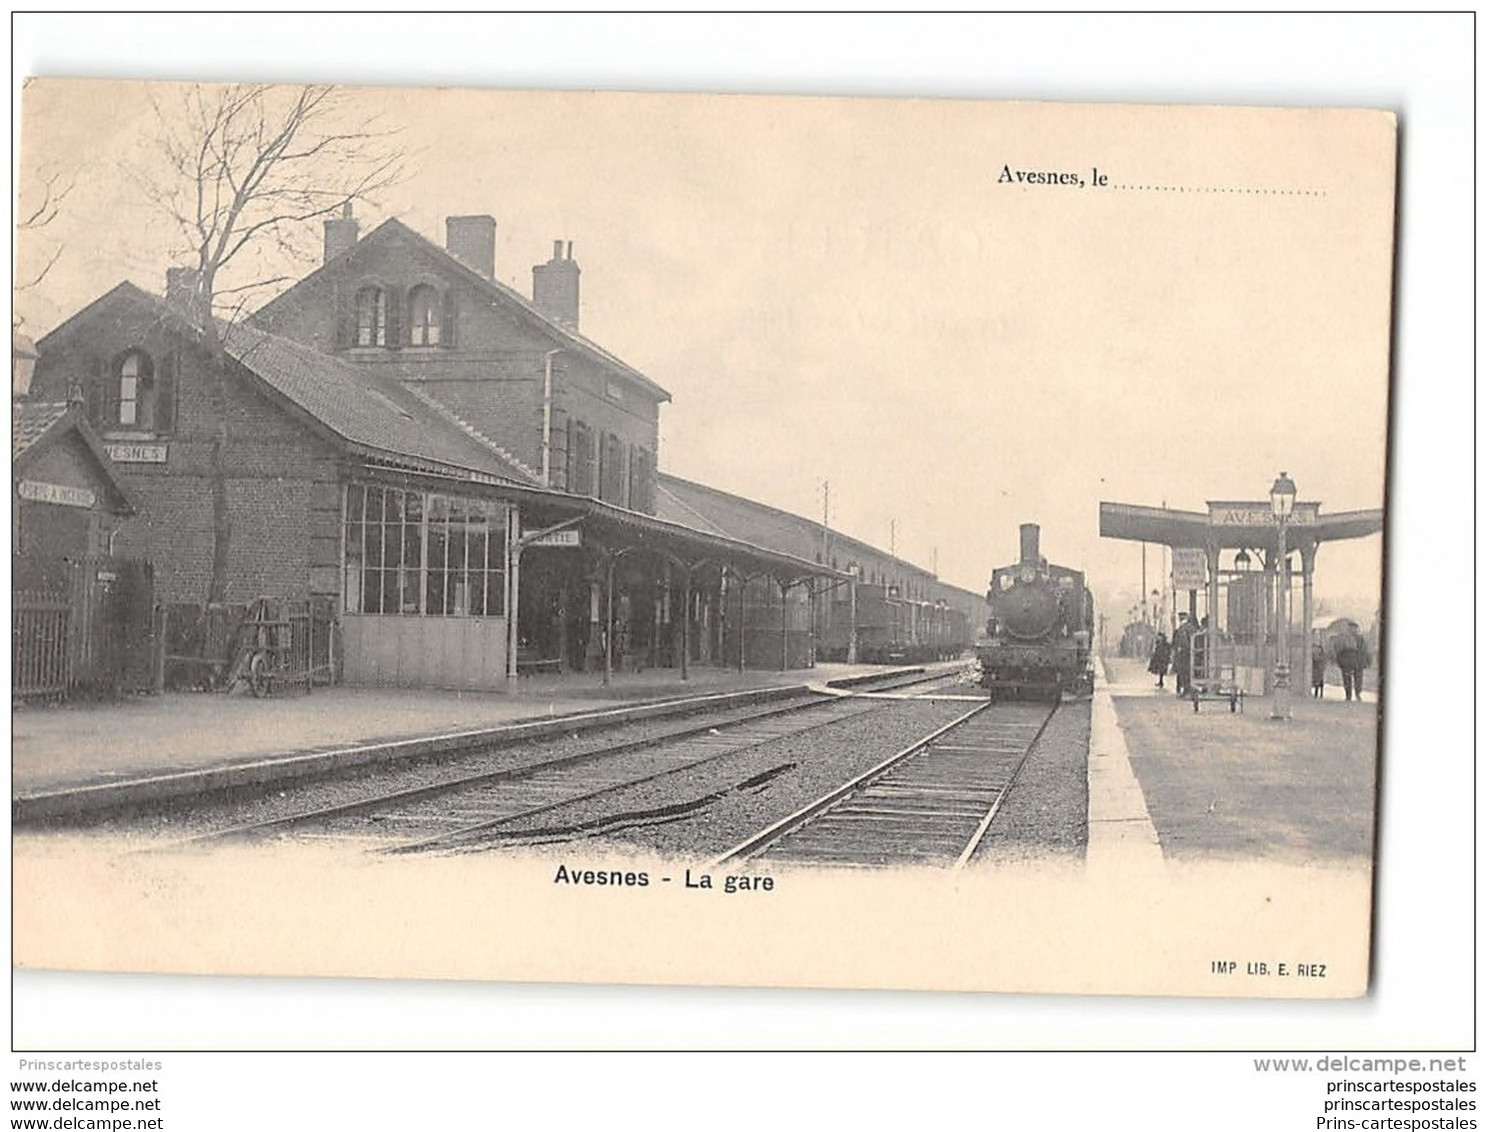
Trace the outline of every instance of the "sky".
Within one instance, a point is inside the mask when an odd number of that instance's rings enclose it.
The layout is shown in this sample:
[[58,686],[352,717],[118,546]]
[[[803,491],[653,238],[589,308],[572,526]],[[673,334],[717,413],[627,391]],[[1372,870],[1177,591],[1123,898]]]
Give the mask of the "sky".
[[[1098,538],[1098,502],[1105,500],[1203,510],[1207,499],[1262,498],[1281,469],[1325,512],[1382,507],[1390,345],[1393,137],[1388,119],[1372,114],[999,103],[982,99],[353,89],[348,114],[377,114],[409,156],[405,178],[358,211],[363,233],[392,215],[440,243],[445,215],[488,212],[498,220],[497,276],[526,294],[554,239],[571,240],[582,271],[582,331],[673,393],[662,413],[661,469],[817,518],[829,483],[831,526],[923,564],[950,582],[979,591],[994,566],[1016,559],[1018,523],[1039,522],[1049,559],[1088,570],[1097,598],[1118,622],[1141,591],[1141,546]],[[159,168],[151,139],[159,131],[143,83],[43,82],[27,89],[23,110],[19,195],[22,214],[51,173],[74,185],[52,225],[18,236],[18,277],[63,251],[42,283],[17,297],[17,310],[34,338],[125,277],[158,292],[176,244],[132,174]],[[1379,605],[1381,537],[1323,548],[1316,593],[1338,610],[1369,618]],[[1103,171],[1119,189],[1006,184],[1010,170]],[[300,275],[314,265],[321,237],[316,223],[304,232],[305,259],[253,266]],[[1160,551],[1148,551],[1148,589],[1160,585]],[[154,91],[168,114],[180,89]]]

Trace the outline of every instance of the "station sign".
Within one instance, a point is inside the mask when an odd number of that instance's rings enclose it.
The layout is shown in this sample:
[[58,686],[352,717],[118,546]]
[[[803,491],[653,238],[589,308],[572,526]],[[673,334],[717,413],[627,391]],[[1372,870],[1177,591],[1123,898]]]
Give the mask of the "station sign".
[[89,509],[94,507],[96,500],[95,493],[89,489],[29,480],[20,480],[17,486],[18,493],[22,499],[35,502]]
[[562,530],[554,531],[533,539],[525,545],[529,548],[578,548],[582,546],[581,531],[575,528],[568,528]]
[[164,443],[110,443],[105,446],[111,460],[117,463],[167,463],[168,445]]
[[[1211,525],[1223,527],[1246,527],[1257,528],[1274,527],[1276,523],[1269,502],[1209,502],[1209,517]],[[1315,503],[1298,503],[1294,505],[1293,513],[1287,521],[1288,525],[1315,525],[1318,520],[1319,505]]]
[[1173,547],[1172,552],[1173,589],[1186,590],[1201,589],[1205,587],[1207,574],[1206,552],[1201,548]]

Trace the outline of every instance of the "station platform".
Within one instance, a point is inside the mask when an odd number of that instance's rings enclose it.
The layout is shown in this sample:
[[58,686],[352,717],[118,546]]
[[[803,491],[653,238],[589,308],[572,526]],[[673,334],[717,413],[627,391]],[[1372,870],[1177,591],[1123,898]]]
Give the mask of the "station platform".
[[1111,863],[1159,865],[1163,861],[1225,858],[1360,866],[1372,859],[1380,721],[1374,694],[1350,703],[1336,695],[1316,701],[1303,692],[1293,698],[1291,721],[1271,720],[1269,698],[1248,697],[1242,713],[1231,713],[1225,703],[1206,701],[1197,713],[1171,689],[1157,690],[1142,661],[1106,658],[1095,695],[1091,755],[1090,865]]
[[498,742],[676,713],[704,696],[744,701],[802,694],[812,685],[842,685],[903,670],[867,665],[819,664],[813,668],[782,671],[693,667],[684,683],[672,668],[613,675],[607,686],[599,673],[523,676],[514,693],[340,687],[288,692],[257,700],[242,688],[227,694],[191,692],[127,698],[121,701],[15,706],[12,712],[12,816],[19,821],[186,795],[206,789],[257,784],[362,763],[437,753],[488,741]]

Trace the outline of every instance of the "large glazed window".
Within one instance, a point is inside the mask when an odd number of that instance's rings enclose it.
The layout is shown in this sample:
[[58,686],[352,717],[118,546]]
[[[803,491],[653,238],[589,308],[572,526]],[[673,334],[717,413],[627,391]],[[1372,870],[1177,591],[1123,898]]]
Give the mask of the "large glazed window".
[[499,503],[372,485],[348,485],[343,539],[344,559],[344,611],[386,615],[483,617],[504,615],[505,507]]
[[435,346],[440,344],[442,313],[441,301],[435,289],[427,284],[413,287],[409,297],[409,341],[412,346]]
[[384,291],[377,287],[365,287],[357,292],[355,304],[356,312],[356,328],[355,345],[365,347],[380,347],[386,345],[386,296]]
[[112,423],[125,427],[136,427],[143,424],[153,427],[154,399],[153,364],[149,355],[139,350],[133,350],[122,357],[117,366],[115,411],[112,415]]

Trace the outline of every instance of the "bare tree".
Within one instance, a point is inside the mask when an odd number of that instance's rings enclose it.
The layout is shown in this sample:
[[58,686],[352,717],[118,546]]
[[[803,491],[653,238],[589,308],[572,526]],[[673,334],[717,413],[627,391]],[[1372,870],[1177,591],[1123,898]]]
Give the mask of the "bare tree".
[[[74,182],[65,179],[61,172],[52,172],[43,183],[41,200],[17,221],[17,232],[29,232],[44,229],[57,217],[63,202],[74,187]],[[16,291],[25,291],[36,287],[42,282],[60,257],[63,249],[61,244],[57,244],[47,257],[45,262],[28,281],[16,284]]]
[[299,258],[301,241],[317,219],[331,217],[356,200],[366,200],[399,180],[402,160],[392,144],[395,133],[372,118],[355,116],[339,88],[323,86],[199,85],[187,89],[182,105],[155,104],[160,171],[140,177],[148,197],[175,221],[194,270],[188,313],[198,328],[212,372],[213,557],[208,602],[226,600],[232,526],[227,487],[229,363],[224,341],[252,298],[290,278],[268,266]]

